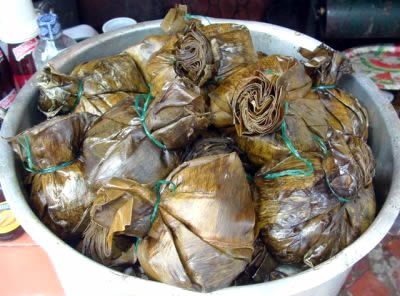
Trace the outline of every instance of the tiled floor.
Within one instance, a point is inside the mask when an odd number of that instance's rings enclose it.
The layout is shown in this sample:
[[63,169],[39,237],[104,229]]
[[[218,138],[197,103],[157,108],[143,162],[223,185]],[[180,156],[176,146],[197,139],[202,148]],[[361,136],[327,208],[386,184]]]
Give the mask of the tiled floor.
[[[50,296],[64,295],[62,288],[56,274],[45,252],[25,233],[16,240],[9,242],[0,242],[0,296],[26,296],[33,295]],[[356,264],[348,278],[346,283],[342,289],[340,296],[377,296],[398,295],[400,290],[400,218],[398,220],[391,231],[379,245],[366,257]]]
[[0,242],[0,296],[29,296],[31,295],[50,296],[65,295],[46,253],[25,233],[14,241]]

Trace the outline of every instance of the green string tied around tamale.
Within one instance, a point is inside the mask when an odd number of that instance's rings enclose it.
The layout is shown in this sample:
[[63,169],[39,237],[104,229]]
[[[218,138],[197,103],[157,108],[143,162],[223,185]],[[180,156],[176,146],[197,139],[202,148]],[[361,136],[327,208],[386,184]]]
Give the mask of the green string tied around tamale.
[[[158,147],[163,150],[166,150],[167,148],[164,144],[159,141],[152,135],[147,126],[145,121],[146,117],[146,114],[150,103],[153,97],[151,95],[151,90],[146,94],[138,94],[135,99],[134,109],[135,109],[139,117],[140,122],[147,137]],[[143,107],[140,107],[140,103],[143,99],[144,101]]]
[[20,138],[18,138],[19,145],[20,144],[24,151],[26,156],[26,164],[24,161],[24,169],[32,173],[37,174],[42,174],[51,173],[63,168],[70,166],[71,164],[75,162],[75,159],[70,161],[65,162],[58,165],[42,169],[37,169],[34,164],[33,161],[30,143],[28,137],[24,135],[23,140],[22,142]]
[[[161,200],[161,186],[165,185],[169,185],[168,186],[167,188],[173,192],[175,191],[177,187],[175,183],[171,181],[165,180],[161,180],[157,181],[153,188],[156,193],[156,199],[151,216],[150,217],[150,226],[149,230],[151,228],[157,216],[159,207]],[[138,247],[142,240],[141,238],[137,238],[135,245],[135,253],[137,253],[137,251]]]
[[[332,187],[329,180],[328,176],[325,173],[325,181],[330,191],[340,202],[345,203],[351,201],[337,194]],[[325,157],[328,153],[328,149],[324,142],[319,136],[313,135],[313,139],[319,144],[320,148],[324,155]]]
[[78,89],[77,96],[76,94],[76,99],[75,99],[73,104],[72,109],[71,111],[75,110],[75,109],[78,105],[80,101],[83,94],[84,88],[84,84],[82,80],[79,80]]
[[[281,125],[281,136],[286,145],[294,156],[301,161],[304,162],[307,167],[307,170],[299,169],[290,169],[278,172],[270,173],[264,175],[264,179],[271,180],[286,176],[291,176],[306,177],[311,176],[314,171],[314,167],[311,161],[301,156],[299,152],[291,141],[287,134],[287,126],[284,118]],[[288,104],[289,103],[285,102],[285,117],[288,112]]]

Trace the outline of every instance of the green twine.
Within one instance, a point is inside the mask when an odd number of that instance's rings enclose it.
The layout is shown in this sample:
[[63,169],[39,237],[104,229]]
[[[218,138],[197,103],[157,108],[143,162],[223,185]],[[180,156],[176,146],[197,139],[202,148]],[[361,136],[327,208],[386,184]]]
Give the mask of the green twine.
[[81,99],[81,97],[83,93],[84,87],[83,81],[81,80],[79,80],[78,91],[76,97],[76,98],[73,104],[72,109],[71,111],[75,110],[75,109],[79,103]]
[[312,90],[321,90],[332,89],[336,88],[336,85],[334,84],[330,84],[332,85],[319,85],[312,88]]
[[33,163],[31,148],[28,136],[24,136],[24,142],[19,142],[19,143],[23,148],[25,152],[26,157],[27,167],[24,162],[24,169],[28,171],[35,174],[42,174],[51,173],[63,168],[67,167],[72,164],[75,160],[68,161],[58,165],[43,169],[36,169]]
[[347,203],[351,201],[347,199],[343,197],[342,197],[336,193],[332,187],[328,178],[326,174],[325,176],[325,180],[328,187],[330,191],[339,201],[343,203]]
[[[158,147],[164,150],[168,148],[162,143],[155,138],[150,132],[146,124],[145,119],[146,115],[150,102],[152,98],[150,90],[149,93],[145,94],[140,94],[136,96],[134,108],[139,116],[139,119],[142,125],[144,131],[147,137]],[[143,98],[144,100],[144,104],[142,109],[140,106],[140,102]]]
[[[340,202],[345,203],[349,202],[349,200],[343,197],[342,197],[335,192],[330,183],[328,176],[325,173],[325,181],[330,191]],[[320,148],[325,156],[328,154],[328,149],[324,142],[319,136],[313,135],[313,139],[319,144]]]
[[[169,189],[174,192],[175,191],[177,187],[175,183],[171,181],[165,180],[158,180],[154,186],[154,190],[156,193],[156,201],[154,205],[152,213],[150,217],[150,226],[149,230],[151,228],[157,216],[159,207],[161,200],[161,186],[166,185],[168,185],[168,189]],[[135,250],[136,254],[137,252],[138,247],[142,240],[141,238],[137,238],[135,245]],[[172,186],[172,188],[169,187]]]
[[314,142],[315,140],[319,145],[319,146],[325,156],[326,155],[328,154],[328,149],[323,140],[323,139],[316,135],[313,135]]
[[[286,176],[293,176],[306,177],[311,176],[314,171],[314,167],[311,161],[301,156],[298,150],[294,146],[290,139],[287,135],[287,128],[286,123],[284,118],[281,127],[281,134],[282,138],[292,154],[298,159],[305,163],[307,167],[307,170],[299,169],[290,169],[279,172],[271,173],[264,175],[264,179],[271,180]],[[288,112],[288,104],[286,101],[285,106],[285,117]]]

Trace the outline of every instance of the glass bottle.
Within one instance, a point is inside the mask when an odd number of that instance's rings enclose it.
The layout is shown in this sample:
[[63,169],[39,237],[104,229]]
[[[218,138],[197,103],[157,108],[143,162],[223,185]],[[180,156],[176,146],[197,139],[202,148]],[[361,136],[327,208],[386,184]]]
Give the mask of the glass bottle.
[[39,71],[49,60],[65,49],[77,43],[76,41],[62,33],[61,27],[56,14],[51,12],[40,15],[37,19],[40,31],[39,35],[40,39],[38,44],[33,54],[36,67]]
[[1,49],[0,47],[0,108],[7,110],[14,100],[16,96],[16,91],[14,85],[11,71],[10,66],[5,55]]

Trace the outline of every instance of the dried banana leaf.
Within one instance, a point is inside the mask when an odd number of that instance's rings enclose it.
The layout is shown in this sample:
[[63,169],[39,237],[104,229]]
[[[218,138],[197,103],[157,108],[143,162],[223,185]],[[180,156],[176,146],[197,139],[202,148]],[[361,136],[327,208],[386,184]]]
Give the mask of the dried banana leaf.
[[36,214],[51,230],[64,239],[68,239],[81,233],[73,229],[79,224],[84,212],[91,204],[93,197],[89,192],[83,171],[83,164],[78,158],[84,136],[86,132],[97,117],[87,113],[80,113],[61,116],[48,120],[9,139],[14,150],[19,156],[29,170],[33,173],[31,194],[29,200]]
[[206,95],[197,87],[188,85],[184,82],[180,80],[176,80],[169,84],[167,89],[159,96],[153,100],[146,114],[145,122],[152,135],[160,141],[169,149],[176,149],[184,147],[192,141],[202,130],[206,129],[209,124],[209,119],[207,107]]
[[238,148],[235,145],[233,139],[226,137],[205,137],[207,138],[202,138],[193,143],[193,145],[186,152],[183,158],[184,161],[189,161],[201,157],[222,154],[228,154],[232,152],[238,152]]
[[81,223],[85,212],[90,206],[95,197],[90,191],[85,178],[84,171],[84,166],[82,161],[78,159],[73,163],[66,167],[58,169],[54,172],[43,174],[35,174],[33,177],[30,198],[30,203],[36,214],[42,222],[50,228],[55,234],[64,239],[70,239],[78,237],[82,234],[81,230],[77,229]]
[[340,123],[340,127],[335,130],[348,135],[353,135],[361,138],[364,140],[368,140],[368,132],[369,122],[367,110],[359,103],[358,99],[354,97],[346,91],[337,88],[335,89],[330,89],[323,91],[319,91],[319,96],[327,111]]
[[[241,68],[220,82],[218,87],[209,93],[210,101],[210,106],[212,114],[212,124],[218,128],[227,127],[233,125],[234,116],[232,107],[235,94],[241,93],[240,88],[244,88],[247,85],[243,81],[251,80],[251,77],[257,76],[259,72],[262,72],[266,79],[275,85],[275,93],[280,102],[286,99],[297,99],[310,92],[311,86],[311,80],[305,72],[303,66],[292,57],[280,56],[275,55],[273,56],[260,56],[257,62],[246,67]],[[253,101],[249,98],[250,103],[256,106],[261,105],[263,96],[261,96],[261,102]],[[264,116],[257,116],[254,119],[263,120]],[[259,112],[258,108],[254,107],[254,113]],[[265,95],[268,97],[269,92],[265,90]],[[259,82],[254,85],[262,85]],[[279,79],[274,78],[277,75]],[[273,89],[270,93],[274,93]],[[257,91],[261,94],[263,92]]]
[[[96,197],[90,210],[90,223],[84,233],[84,237],[82,247],[82,252],[95,260],[107,265],[134,263],[136,259],[135,253],[132,247],[134,239],[130,239],[130,245],[120,245],[122,240],[128,241],[128,237],[143,238],[148,232],[150,228],[150,216],[153,210],[154,200],[149,200],[152,196],[151,189],[132,180],[113,178],[97,191]],[[127,250],[130,250],[131,256],[127,256]]]
[[92,186],[97,187],[103,183],[115,177],[132,179],[144,184],[153,184],[158,180],[166,177],[171,170],[177,166],[179,162],[179,158],[176,152],[161,149],[155,145],[149,137],[144,132],[142,125],[134,108],[135,98],[128,98],[104,114],[92,127],[88,132],[83,145],[83,154],[85,161],[85,169],[88,180]]
[[85,112],[100,116],[109,110],[120,102],[131,96],[135,96],[135,93],[118,92],[114,92],[116,93],[101,94],[89,97],[82,97],[76,107],[73,111],[74,113]]
[[327,146],[329,153],[332,157],[326,157],[323,162],[323,167],[331,187],[334,192],[338,195],[348,199],[357,196],[361,188],[368,186],[372,181],[374,175],[375,165],[374,159],[371,151],[367,144],[359,138],[349,136],[345,137],[342,135],[331,131],[328,136]]
[[139,43],[126,49],[125,52],[131,56],[135,60],[136,64],[140,70],[144,77],[147,83],[151,83],[151,78],[147,69],[148,63],[153,54],[157,53],[168,41],[172,37],[165,35],[152,35],[147,37]]
[[172,35],[184,30],[187,24],[187,20],[188,10],[186,5],[176,4],[174,8],[169,9],[168,13],[166,15],[160,25],[161,29],[166,33]]
[[151,92],[153,96],[158,96],[168,88],[168,84],[176,80],[178,76],[175,71],[175,65],[174,67],[175,59],[175,44],[177,41],[177,36],[170,36],[167,43],[157,52],[152,55],[148,61],[145,69],[143,72],[146,79],[149,79],[151,87]]
[[127,54],[120,54],[113,56],[107,57],[86,62],[76,66],[70,75],[61,74],[49,67],[44,68],[42,75],[38,79],[38,84],[40,91],[39,108],[46,116],[51,117],[61,113],[71,112],[79,102],[82,97],[90,97],[95,95],[112,93],[120,91],[127,92],[148,93],[148,88],[144,80],[133,59]]
[[182,34],[178,34],[179,38],[176,44],[175,53],[175,71],[180,77],[188,79],[200,87],[216,75],[219,81],[226,77],[239,67],[254,63],[257,59],[257,55],[253,45],[249,30],[244,26],[233,24],[212,24],[205,26],[200,25],[196,23],[191,23]]
[[175,71],[182,79],[187,79],[196,85],[201,86],[203,85],[216,74],[218,68],[217,63],[214,59],[213,50],[210,40],[204,35],[195,23],[194,23],[187,27],[176,43],[175,54]]
[[[28,163],[28,150],[32,162],[32,166],[38,170],[45,169],[49,167],[57,166],[61,164],[75,159],[78,157],[85,134],[97,118],[97,116],[86,113],[77,113],[63,116],[59,116],[43,122],[15,136],[8,139],[14,150],[19,156],[24,163]],[[27,141],[30,149],[27,149]]]
[[255,241],[254,252],[252,258],[252,260],[246,268],[243,273],[241,273],[235,281],[235,285],[245,285],[249,284],[262,283],[270,280],[270,274],[275,270],[278,265],[276,261],[269,253],[265,245],[262,240],[258,239]]
[[344,55],[337,51],[335,51],[323,44],[322,44],[316,48],[312,51],[302,48],[299,49],[300,54],[308,60],[304,64],[308,75],[312,78],[313,83],[315,86],[326,85],[335,85],[340,78],[344,74],[351,74],[353,71],[350,61],[346,59]]
[[[372,176],[373,170],[370,165],[373,161],[370,152],[362,155],[358,151],[369,151],[364,142],[350,140],[351,145],[362,145],[356,149],[348,147],[345,136],[334,135],[328,139],[328,150],[326,154],[306,153],[301,155],[313,163],[314,171],[310,176],[286,176],[267,179],[263,177],[268,173],[292,169],[307,170],[306,164],[292,155],[276,165],[266,164],[259,172],[255,180],[259,193],[257,212],[258,222],[257,226],[269,250],[283,263],[303,263],[313,266],[333,256],[356,239],[371,223],[375,214],[375,199],[372,186],[363,182]],[[357,152],[356,156],[352,155],[353,151]],[[361,162],[357,157],[362,158]]]
[[[287,136],[293,145],[298,151],[305,152],[319,152],[320,148],[314,137],[317,135],[326,140],[329,126],[327,122],[330,118],[328,113],[324,110],[323,106],[319,100],[301,99],[295,100],[290,100],[287,113],[284,118],[286,125]],[[251,136],[235,136],[235,139],[240,149],[246,153],[252,163],[258,166],[262,166],[267,163],[275,164],[289,156],[290,151],[282,136],[280,129],[274,133],[265,135]]]
[[244,269],[251,258],[253,252],[255,216],[251,194],[241,162],[236,153],[202,157],[184,163],[172,172],[167,179],[175,184],[176,188],[172,191],[166,187],[162,188],[160,207],[157,218],[152,226],[148,235],[140,244],[138,250],[138,259],[146,274],[153,279],[166,283],[189,289],[205,291],[210,291],[228,286]]

